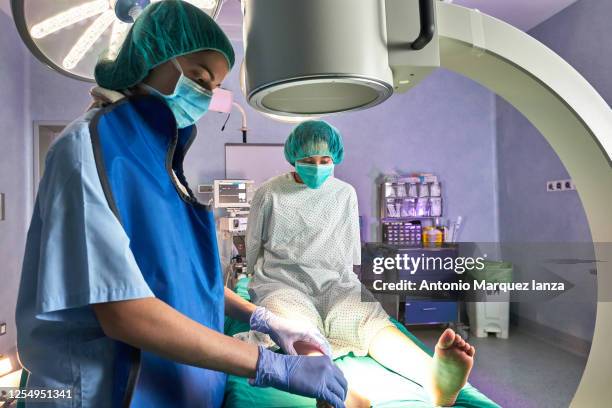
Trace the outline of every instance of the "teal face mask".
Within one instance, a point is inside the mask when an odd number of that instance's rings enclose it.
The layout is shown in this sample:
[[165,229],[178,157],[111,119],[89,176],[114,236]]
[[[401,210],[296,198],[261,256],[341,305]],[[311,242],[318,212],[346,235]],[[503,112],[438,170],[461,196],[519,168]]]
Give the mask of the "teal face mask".
[[296,162],[295,165],[296,171],[306,186],[312,189],[316,189],[320,188],[327,179],[333,174],[334,166],[333,164],[319,165]]
[[171,95],[165,95],[154,88],[144,84],[144,87],[152,93],[162,98],[166,103],[173,113],[177,123],[177,127],[181,129],[195,124],[207,112],[212,99],[212,92],[204,88],[184,75],[180,66],[176,60],[172,60],[173,64],[181,73],[174,91]]

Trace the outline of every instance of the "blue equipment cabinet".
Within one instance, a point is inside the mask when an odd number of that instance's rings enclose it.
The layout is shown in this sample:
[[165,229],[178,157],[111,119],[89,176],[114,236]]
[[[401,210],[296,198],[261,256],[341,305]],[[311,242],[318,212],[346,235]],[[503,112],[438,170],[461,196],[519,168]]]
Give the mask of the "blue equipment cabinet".
[[[450,244],[433,247],[424,247],[420,245],[396,245],[381,243],[365,243],[362,250],[362,269],[360,279],[367,289],[373,290],[373,283],[377,278],[387,282],[401,282],[410,281],[415,283],[418,288],[423,281],[432,282],[457,282],[460,276],[452,270],[441,269],[444,262],[434,262],[433,265],[440,265],[440,269],[432,268],[425,270],[408,271],[404,270],[393,270],[384,272],[384,275],[376,275],[372,270],[372,263],[375,258],[394,258],[398,255],[402,257],[406,255],[412,258],[426,257],[432,259],[439,259],[458,258],[458,245]],[[375,297],[389,314],[406,325],[441,324],[460,326],[460,303],[456,293],[418,291],[418,296],[414,296],[390,291],[378,291]]]
[[[407,297],[403,300],[405,301],[403,322],[407,325],[434,324],[454,324],[459,322],[459,302],[457,298],[452,296],[440,298],[441,293],[437,293],[429,297],[422,296],[418,297]],[[399,278],[403,280],[414,281],[418,286],[422,281],[435,282],[439,281],[448,282],[458,281],[458,276],[454,271],[430,269],[425,271],[421,270],[417,270],[414,274],[399,272]],[[444,245],[439,247],[411,247],[398,249],[399,253],[406,254],[412,257],[417,257],[423,255],[429,258],[438,258],[445,259],[458,257],[458,250],[457,246],[451,245]]]
[[456,322],[458,317],[458,301],[431,301],[413,300],[407,299],[405,304],[404,315],[404,322],[406,325],[429,324],[444,324]]

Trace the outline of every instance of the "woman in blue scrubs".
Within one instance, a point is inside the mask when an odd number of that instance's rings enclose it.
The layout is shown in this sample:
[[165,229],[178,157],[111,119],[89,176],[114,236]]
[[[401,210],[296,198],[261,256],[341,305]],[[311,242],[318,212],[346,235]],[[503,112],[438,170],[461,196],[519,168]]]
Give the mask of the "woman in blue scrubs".
[[93,108],[69,125],[49,153],[28,236],[17,308],[18,346],[21,362],[29,373],[27,388],[60,389],[70,390],[69,398],[52,400],[35,406],[107,407],[114,406],[153,407],[170,406],[215,408],[222,405],[226,373],[251,378],[252,386],[268,386],[327,401],[336,407],[343,407],[347,382],[328,356],[314,357],[278,354],[222,335],[224,314],[251,323],[251,328],[268,334],[288,353],[294,353],[293,343],[307,341],[326,351],[327,345],[314,328],[297,325],[241,299],[223,286],[212,212],[197,202],[184,177],[182,163],[195,134],[195,122],[206,113],[213,92],[234,65],[234,52],[227,37],[210,17],[194,6],[175,0],[167,0],[148,6],[134,24],[116,60],[97,63]]

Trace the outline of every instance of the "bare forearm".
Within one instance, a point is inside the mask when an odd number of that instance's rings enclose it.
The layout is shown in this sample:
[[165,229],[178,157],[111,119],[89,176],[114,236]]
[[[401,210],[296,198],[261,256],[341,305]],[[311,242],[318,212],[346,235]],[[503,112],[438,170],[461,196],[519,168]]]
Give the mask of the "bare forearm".
[[190,319],[156,298],[148,298],[94,305],[94,310],[107,336],[180,363],[221,371],[240,376],[254,378],[258,355],[257,347],[224,335],[206,327]]
[[229,289],[225,287],[225,313],[232,318],[240,321],[248,323],[253,312],[255,311],[256,307],[255,305],[245,300],[235,293]]

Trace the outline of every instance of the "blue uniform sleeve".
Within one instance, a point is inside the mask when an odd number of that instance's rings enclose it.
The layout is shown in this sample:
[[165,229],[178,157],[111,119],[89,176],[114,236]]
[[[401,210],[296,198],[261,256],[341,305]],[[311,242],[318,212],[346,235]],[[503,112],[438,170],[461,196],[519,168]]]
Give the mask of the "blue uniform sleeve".
[[142,275],[129,246],[129,239],[116,216],[112,212],[103,192],[98,175],[88,132],[86,127],[82,132],[61,139],[50,154],[39,192],[39,214],[42,221],[40,255],[38,274],[36,308],[38,318],[48,320],[91,320],[94,316],[89,305],[100,303],[150,297],[154,296]]

